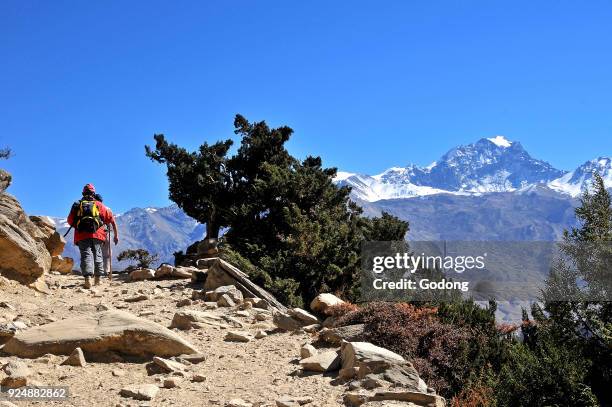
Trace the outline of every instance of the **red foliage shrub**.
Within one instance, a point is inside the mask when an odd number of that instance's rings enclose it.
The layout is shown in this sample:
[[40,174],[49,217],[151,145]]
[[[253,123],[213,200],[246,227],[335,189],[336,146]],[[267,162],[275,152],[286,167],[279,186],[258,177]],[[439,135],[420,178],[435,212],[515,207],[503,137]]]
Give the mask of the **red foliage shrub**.
[[467,327],[455,326],[441,322],[437,317],[435,308],[418,307],[407,303],[379,303],[372,303],[339,317],[335,325],[339,326],[360,323],[365,323],[365,340],[398,353],[411,361],[421,377],[432,387],[442,394],[448,394],[451,389],[451,380],[453,386],[461,379],[461,373],[467,369],[471,361],[464,351],[468,342],[476,340]]
[[478,384],[477,385],[469,387],[463,390],[457,395],[450,400],[450,407],[488,407],[492,405],[493,398],[493,389],[487,385]]
[[360,308],[356,305],[348,302],[343,303],[339,304],[328,307],[323,313],[327,316],[334,317],[342,317],[348,313],[357,311]]

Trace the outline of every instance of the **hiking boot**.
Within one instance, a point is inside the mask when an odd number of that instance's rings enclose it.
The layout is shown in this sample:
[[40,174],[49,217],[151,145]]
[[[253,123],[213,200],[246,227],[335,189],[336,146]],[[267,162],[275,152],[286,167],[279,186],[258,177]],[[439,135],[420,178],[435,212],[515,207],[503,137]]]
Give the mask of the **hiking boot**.
[[94,285],[96,286],[100,284],[100,277],[101,276],[97,275],[95,276],[94,277]]
[[86,276],[84,282],[83,287],[86,289],[90,289],[91,287],[91,282],[90,277]]

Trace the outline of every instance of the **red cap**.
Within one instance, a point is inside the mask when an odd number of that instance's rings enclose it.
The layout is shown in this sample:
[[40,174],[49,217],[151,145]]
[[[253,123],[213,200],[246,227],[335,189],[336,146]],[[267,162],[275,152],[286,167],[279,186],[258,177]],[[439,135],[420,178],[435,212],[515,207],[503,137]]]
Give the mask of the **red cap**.
[[95,193],[95,189],[94,185],[89,183],[90,184],[85,185],[83,189],[83,194],[91,194]]

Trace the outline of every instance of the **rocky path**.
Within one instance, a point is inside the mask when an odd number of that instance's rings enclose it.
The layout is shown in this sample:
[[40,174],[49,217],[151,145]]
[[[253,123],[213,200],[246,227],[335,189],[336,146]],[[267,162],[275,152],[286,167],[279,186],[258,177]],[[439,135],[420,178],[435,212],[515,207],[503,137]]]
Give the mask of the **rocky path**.
[[[33,359],[23,359],[0,352],[0,366],[12,362],[22,362],[30,369],[29,385],[68,386],[72,397],[67,401],[27,401],[14,402],[20,406],[40,405],[83,406],[215,406],[241,405],[236,399],[242,399],[246,406],[277,406],[277,400],[288,397],[308,401],[311,406],[343,406],[342,397],[346,389],[344,385],[334,384],[335,375],[301,373],[299,358],[301,345],[312,341],[312,335],[304,332],[276,332],[270,318],[255,315],[260,312],[255,309],[241,310],[237,307],[220,307],[206,311],[215,315],[232,318],[217,326],[205,324],[189,330],[172,329],[175,333],[193,344],[205,357],[205,361],[190,364],[186,361],[182,370],[174,372],[152,370],[150,362],[121,360],[97,362],[88,360],[85,367],[62,365],[67,356],[46,355]],[[190,304],[193,290],[189,280],[168,280],[131,282],[103,280],[102,284],[91,291],[80,289],[80,277],[72,275],[51,275],[46,279],[52,291],[49,295],[36,292],[18,283],[0,277],[0,324],[12,323],[22,327],[33,327],[106,309],[121,309],[169,328],[176,310],[193,310],[202,311],[205,307],[201,301]],[[140,401],[120,395],[121,390],[130,385],[152,384],[160,388],[152,401]],[[269,332],[267,336],[245,342],[225,341],[227,333],[234,330],[245,331],[254,336],[261,330]],[[0,372],[0,381],[8,375],[4,372]]]

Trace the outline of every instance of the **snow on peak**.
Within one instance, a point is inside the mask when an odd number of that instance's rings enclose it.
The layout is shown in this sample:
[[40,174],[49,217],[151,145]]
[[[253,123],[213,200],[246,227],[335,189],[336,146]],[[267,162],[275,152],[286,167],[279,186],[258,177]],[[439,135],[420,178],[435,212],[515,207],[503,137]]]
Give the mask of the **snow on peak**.
[[157,212],[157,209],[155,208],[148,207],[144,209],[146,210],[145,211],[151,214]]
[[356,174],[348,172],[342,171],[337,171],[336,175],[333,180],[335,182],[339,182],[345,180],[350,177],[356,175]]
[[503,136],[499,135],[492,138],[487,138],[487,140],[500,147],[506,148],[511,146],[512,142],[508,140]]

